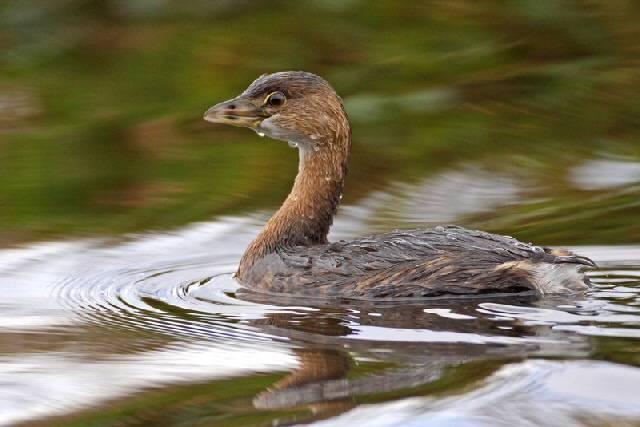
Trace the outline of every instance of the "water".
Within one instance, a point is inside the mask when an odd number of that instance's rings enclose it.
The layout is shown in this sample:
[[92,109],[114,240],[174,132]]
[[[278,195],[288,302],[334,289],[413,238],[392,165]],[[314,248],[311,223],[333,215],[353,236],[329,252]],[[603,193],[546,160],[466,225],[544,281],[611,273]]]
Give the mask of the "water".
[[[640,114],[639,8],[636,2],[455,1],[451,2],[301,0],[297,2],[123,0],[30,2],[6,0],[0,10],[0,425],[51,426],[277,426],[306,424],[336,426],[636,426],[640,421]],[[287,69],[314,71],[331,81],[344,101],[353,129],[353,153],[342,203],[330,237],[344,240],[372,233],[450,223],[505,234],[542,245],[568,247],[597,261],[599,268],[589,273],[594,287],[582,295],[478,299],[392,304],[262,298],[242,292],[232,277],[243,250],[286,196],[297,168],[296,150],[252,132],[204,123],[202,113],[213,104],[237,95],[259,74]]]
[[[636,423],[640,421],[638,351],[640,316],[640,246],[589,246],[573,248],[597,261],[601,268],[591,273],[594,289],[583,295],[542,298],[510,298],[394,304],[358,303],[311,304],[295,300],[247,301],[236,296],[238,287],[231,275],[245,245],[258,228],[259,219],[229,218],[192,225],[169,233],[141,235],[115,242],[99,238],[35,244],[1,252],[0,340],[2,396],[0,410],[4,424],[41,420],[44,425],[103,425],[115,415],[125,425],[160,422],[227,425],[255,425],[316,422],[321,425],[447,425],[580,425]],[[350,237],[340,229],[360,230],[347,215],[338,219],[335,238]]]

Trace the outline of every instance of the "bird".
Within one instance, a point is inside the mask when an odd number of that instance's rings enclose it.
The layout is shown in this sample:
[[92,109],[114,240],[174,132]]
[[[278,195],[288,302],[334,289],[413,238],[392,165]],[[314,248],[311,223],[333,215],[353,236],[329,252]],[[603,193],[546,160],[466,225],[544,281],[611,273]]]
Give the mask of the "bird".
[[584,270],[596,266],[592,260],[563,249],[556,249],[520,242],[514,238],[450,225],[435,226],[429,229],[397,230],[347,241],[328,242],[327,236],[342,196],[351,148],[352,134],[347,114],[341,98],[326,80],[315,74],[303,71],[284,71],[261,75],[236,97],[213,106],[205,112],[204,119],[209,122],[249,128],[260,135],[287,142],[300,151],[298,172],[289,195],[242,255],[235,276],[242,288],[267,295],[282,295],[305,298],[336,298],[348,300],[393,300],[487,296],[493,295],[571,293],[587,290],[591,284]]

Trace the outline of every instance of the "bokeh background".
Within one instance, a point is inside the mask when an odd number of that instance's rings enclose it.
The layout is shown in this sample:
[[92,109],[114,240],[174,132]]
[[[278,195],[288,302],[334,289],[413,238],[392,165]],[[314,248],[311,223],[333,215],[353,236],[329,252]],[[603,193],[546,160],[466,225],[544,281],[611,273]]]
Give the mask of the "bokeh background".
[[371,231],[451,221],[549,244],[626,243],[640,240],[640,3],[631,0],[551,1],[349,1],[62,0],[4,0],[0,8],[0,244],[7,245],[36,240],[169,229],[221,216],[273,211],[287,194],[297,167],[297,153],[282,143],[259,138],[250,131],[207,124],[200,119],[207,106],[236,95],[261,73],[285,70],[306,70],[325,76],[343,97],[353,125],[354,147],[342,213],[364,217]]

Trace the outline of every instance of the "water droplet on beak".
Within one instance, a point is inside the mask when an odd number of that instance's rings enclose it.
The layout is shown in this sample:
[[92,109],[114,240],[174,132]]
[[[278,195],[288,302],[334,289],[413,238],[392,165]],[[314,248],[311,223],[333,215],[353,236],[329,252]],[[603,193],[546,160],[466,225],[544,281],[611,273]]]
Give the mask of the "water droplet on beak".
[[265,133],[261,132],[257,132],[257,133],[260,137],[264,137],[265,135]]

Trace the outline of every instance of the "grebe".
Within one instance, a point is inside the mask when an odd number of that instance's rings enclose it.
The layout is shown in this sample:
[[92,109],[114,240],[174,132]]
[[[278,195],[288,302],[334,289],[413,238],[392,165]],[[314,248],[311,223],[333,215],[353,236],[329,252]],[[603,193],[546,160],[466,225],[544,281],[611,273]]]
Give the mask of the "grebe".
[[377,300],[532,292],[540,294],[583,290],[590,282],[583,272],[584,266],[595,267],[593,260],[562,250],[554,250],[520,242],[513,238],[452,226],[440,226],[430,229],[389,232],[352,241],[328,243],[327,235],[342,194],[351,146],[351,129],[341,99],[327,81],[312,73],[288,71],[262,75],[237,97],[213,106],[205,112],[204,120],[249,128],[261,135],[288,142],[299,150],[299,170],[290,194],[242,256],[236,276],[244,287],[261,293],[325,298],[330,297]]

